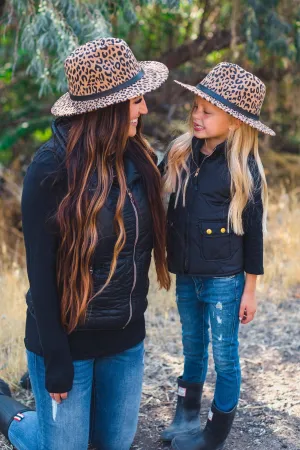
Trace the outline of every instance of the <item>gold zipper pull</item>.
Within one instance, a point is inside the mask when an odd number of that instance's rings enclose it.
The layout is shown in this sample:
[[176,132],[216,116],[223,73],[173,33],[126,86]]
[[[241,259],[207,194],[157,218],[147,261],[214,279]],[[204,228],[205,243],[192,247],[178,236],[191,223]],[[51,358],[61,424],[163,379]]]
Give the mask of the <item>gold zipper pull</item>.
[[199,167],[198,167],[195,173],[194,177],[197,177],[199,173],[200,169]]

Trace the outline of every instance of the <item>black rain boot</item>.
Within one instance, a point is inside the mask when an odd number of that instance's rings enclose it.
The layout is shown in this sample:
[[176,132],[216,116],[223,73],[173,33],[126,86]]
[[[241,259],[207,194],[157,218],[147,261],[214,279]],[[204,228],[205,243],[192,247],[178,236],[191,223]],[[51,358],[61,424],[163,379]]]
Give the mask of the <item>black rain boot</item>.
[[23,389],[28,390],[32,390],[30,376],[28,371],[24,373],[19,382],[20,385]]
[[178,436],[172,442],[172,450],[221,450],[225,447],[225,442],[230,432],[237,408],[236,406],[232,411],[227,413],[219,410],[215,407],[214,402],[209,413],[207,423],[203,431],[192,434],[194,435]]
[[174,437],[185,433],[200,430],[200,410],[203,387],[204,383],[192,383],[184,381],[179,376],[178,381],[178,396],[176,410],[172,424],[162,432],[161,437],[162,441],[171,442]]
[[8,440],[8,431],[11,423],[14,419],[19,421],[23,419],[22,413],[28,411],[32,411],[29,408],[17,401],[11,397],[11,393],[8,385],[4,381],[0,379],[0,431]]

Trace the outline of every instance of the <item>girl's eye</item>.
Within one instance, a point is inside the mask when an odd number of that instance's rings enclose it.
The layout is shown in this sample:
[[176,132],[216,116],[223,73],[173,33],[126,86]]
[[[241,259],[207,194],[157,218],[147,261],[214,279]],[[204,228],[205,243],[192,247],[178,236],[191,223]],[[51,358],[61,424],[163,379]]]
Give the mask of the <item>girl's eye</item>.
[[208,115],[212,113],[205,111],[203,112]]
[[193,105],[193,109],[197,109],[198,106],[195,104]]
[[133,103],[138,104],[142,102],[142,98],[141,98],[137,100]]

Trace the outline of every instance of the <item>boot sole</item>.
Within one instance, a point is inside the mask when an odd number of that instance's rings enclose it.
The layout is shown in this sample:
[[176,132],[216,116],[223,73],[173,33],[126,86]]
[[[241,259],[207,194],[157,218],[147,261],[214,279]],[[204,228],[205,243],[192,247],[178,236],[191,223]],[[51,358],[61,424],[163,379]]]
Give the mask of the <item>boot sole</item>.
[[179,433],[175,434],[174,434],[172,438],[164,438],[161,436],[160,435],[160,440],[163,442],[168,443],[172,442],[172,440],[176,437],[188,434],[192,434],[200,430],[200,428],[198,427],[196,428]]
[[[175,447],[172,443],[171,445],[171,450],[180,450],[176,445]],[[221,450],[225,449],[225,444],[223,444],[220,446],[215,450]]]
[[[176,445],[176,447],[172,445],[171,446],[171,450],[180,450]],[[225,449],[225,445],[222,446],[217,448],[216,450],[221,450]]]

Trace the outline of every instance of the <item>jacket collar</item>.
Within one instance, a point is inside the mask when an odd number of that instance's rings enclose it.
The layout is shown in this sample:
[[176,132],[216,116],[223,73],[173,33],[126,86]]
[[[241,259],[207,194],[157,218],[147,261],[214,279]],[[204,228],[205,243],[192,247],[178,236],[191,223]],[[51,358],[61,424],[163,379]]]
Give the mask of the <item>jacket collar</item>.
[[[205,142],[205,139],[199,139],[195,137],[193,137],[192,142],[192,150],[194,159],[199,165],[199,157],[200,151]],[[218,145],[217,146],[214,151],[209,157],[210,159],[214,159],[220,156],[220,155],[224,155],[225,157],[226,147],[226,140]]]
[[[60,118],[53,121],[52,126],[53,138],[60,144],[56,148],[57,153],[62,162],[65,157],[65,151],[67,143],[68,133],[70,129],[71,123],[70,119],[63,117],[65,118]],[[138,179],[141,178],[141,174],[138,171],[129,154],[131,150],[134,151],[134,145],[132,149],[130,145],[129,145],[124,155],[124,164],[125,176],[127,181],[127,185],[130,185]]]

